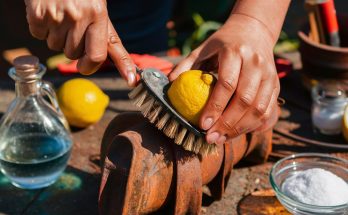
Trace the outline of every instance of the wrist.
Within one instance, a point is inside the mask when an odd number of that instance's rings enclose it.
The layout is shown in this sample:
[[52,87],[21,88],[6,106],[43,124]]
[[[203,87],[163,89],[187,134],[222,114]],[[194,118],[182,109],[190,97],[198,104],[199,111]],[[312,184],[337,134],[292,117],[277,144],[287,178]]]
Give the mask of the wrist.
[[227,26],[232,24],[233,25],[232,23],[240,23],[242,29],[250,29],[250,33],[255,34],[259,39],[262,34],[262,38],[269,44],[273,47],[274,47],[278,39],[278,34],[275,33],[270,30],[267,25],[260,20],[256,18],[246,14],[240,13],[232,13],[231,15],[225,24],[227,25]]

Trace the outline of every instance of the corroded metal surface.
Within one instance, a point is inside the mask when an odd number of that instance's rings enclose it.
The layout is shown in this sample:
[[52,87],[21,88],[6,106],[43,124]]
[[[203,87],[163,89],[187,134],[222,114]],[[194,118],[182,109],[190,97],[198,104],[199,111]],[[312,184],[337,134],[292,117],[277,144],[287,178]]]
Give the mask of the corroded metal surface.
[[[89,77],[99,85],[112,99],[102,120],[98,123],[86,129],[73,131],[74,146],[69,166],[62,178],[54,185],[46,189],[34,191],[25,191],[12,187],[4,177],[0,176],[0,214],[21,214],[24,210],[24,214],[67,214],[98,214],[97,206],[99,183],[100,183],[99,152],[101,140],[106,127],[117,114],[127,111],[135,110],[128,100],[127,94],[129,90],[120,78],[115,78],[115,73],[112,72]],[[212,202],[208,195],[203,195],[202,214],[232,215],[237,214],[237,207],[241,199],[257,190],[269,189],[268,174],[272,164],[280,158],[293,153],[302,152],[328,152],[343,158],[348,158],[348,151],[332,150],[295,141],[278,134],[273,134],[273,149],[270,159],[262,165],[252,165],[247,162],[242,162],[234,167],[227,187],[221,201]],[[283,117],[279,126],[292,130],[298,134],[312,136],[310,127],[311,123],[309,118],[310,102],[309,94],[302,91],[300,80],[295,70],[288,78],[281,81],[282,95],[287,101],[282,113]],[[0,80],[0,114],[6,111],[7,106],[14,97],[14,84],[9,78],[2,76]],[[57,87],[64,81],[72,77],[62,77],[48,72],[44,79],[51,81]],[[295,67],[299,69],[298,55],[286,55],[290,58],[294,57]],[[209,192],[203,186],[203,193]],[[254,204],[262,204],[256,199]]]
[[237,210],[239,214],[250,215],[254,215],[256,210],[257,212],[258,210],[258,214],[267,215],[291,215],[280,203],[275,196],[273,190],[267,189],[266,190],[262,190],[253,192],[250,194],[246,196],[239,202]]
[[[232,170],[233,163],[238,163],[239,159],[249,155],[256,148],[260,145],[266,145],[259,148],[271,149],[271,131],[255,134],[249,134],[249,138],[237,138],[222,145],[218,145],[217,154],[210,154],[204,157],[185,150],[163,134],[139,113],[127,113],[116,116],[109,125],[103,137],[101,150],[102,172],[99,201],[100,214],[145,214],[162,211],[162,213],[179,215],[190,214],[200,214],[202,201],[202,185],[207,185],[212,200],[221,200]],[[271,150],[258,150],[258,157],[266,156],[259,161],[266,160]],[[258,160],[249,159],[257,162]]]

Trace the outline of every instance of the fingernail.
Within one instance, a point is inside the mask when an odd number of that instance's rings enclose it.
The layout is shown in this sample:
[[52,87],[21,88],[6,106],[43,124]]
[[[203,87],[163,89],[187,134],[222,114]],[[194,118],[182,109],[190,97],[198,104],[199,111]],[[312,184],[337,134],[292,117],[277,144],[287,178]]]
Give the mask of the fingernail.
[[226,136],[222,135],[224,136],[222,136],[218,139],[216,143],[219,144],[224,144],[225,143],[227,139]]
[[133,86],[135,81],[135,76],[133,72],[128,72],[127,76],[128,84],[129,86]]
[[216,143],[216,142],[219,138],[220,137],[219,133],[215,132],[212,133],[207,135],[207,142],[211,144]]
[[213,119],[212,118],[209,118],[205,119],[205,120],[203,124],[203,129],[206,130],[210,129],[210,127],[211,127],[213,123]]

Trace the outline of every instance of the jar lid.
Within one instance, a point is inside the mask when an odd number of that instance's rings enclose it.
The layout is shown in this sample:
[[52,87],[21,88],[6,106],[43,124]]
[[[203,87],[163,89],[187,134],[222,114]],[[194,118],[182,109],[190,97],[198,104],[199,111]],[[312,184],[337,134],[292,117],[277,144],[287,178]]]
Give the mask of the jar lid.
[[339,82],[331,81],[322,81],[317,84],[317,85],[313,87],[312,92],[312,96],[313,100],[320,100],[321,102],[338,103],[346,103],[347,101],[347,96],[346,92],[344,88]]

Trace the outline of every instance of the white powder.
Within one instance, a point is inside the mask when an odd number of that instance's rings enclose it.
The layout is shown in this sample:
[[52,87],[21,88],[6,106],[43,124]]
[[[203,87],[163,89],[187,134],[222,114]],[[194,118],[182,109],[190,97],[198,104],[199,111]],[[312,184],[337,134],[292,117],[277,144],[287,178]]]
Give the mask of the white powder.
[[303,171],[301,171],[294,175],[286,179],[283,183],[281,188],[284,193],[291,198],[300,202],[309,204],[313,205],[324,206],[332,206],[344,204],[348,203],[348,184],[341,178],[329,171],[319,168],[313,168]]

